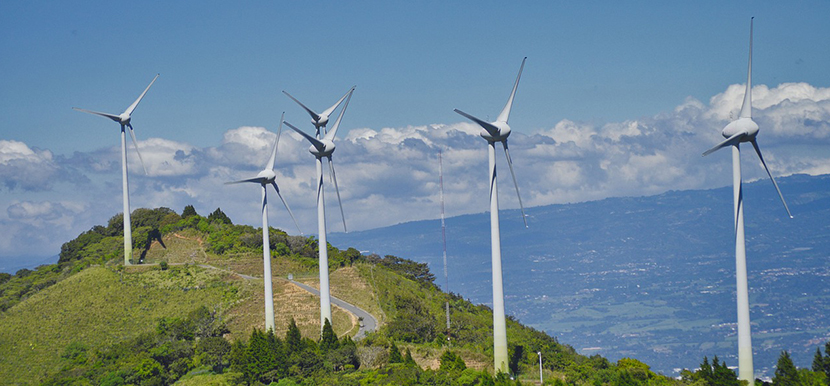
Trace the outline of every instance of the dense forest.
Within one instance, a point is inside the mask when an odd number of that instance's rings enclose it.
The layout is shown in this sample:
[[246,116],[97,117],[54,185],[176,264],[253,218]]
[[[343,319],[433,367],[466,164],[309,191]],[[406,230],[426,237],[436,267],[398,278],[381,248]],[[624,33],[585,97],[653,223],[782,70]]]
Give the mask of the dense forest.
[[[181,214],[167,208],[135,210],[132,215],[135,266],[123,267],[122,215],[113,216],[106,226],[96,226],[63,245],[58,263],[19,271],[14,275],[0,274],[0,324],[6,332],[0,335],[0,349],[11,354],[0,357],[0,384],[21,385],[342,385],[505,385],[538,384],[541,370],[545,384],[637,386],[656,385],[740,386],[734,371],[718,358],[703,358],[699,369],[685,370],[677,380],[652,372],[648,365],[630,357],[613,363],[598,355],[586,357],[552,337],[508,317],[509,374],[492,374],[492,314],[488,306],[472,304],[458,295],[440,291],[427,265],[394,256],[363,255],[352,247],[344,250],[328,246],[331,273],[348,269],[370,285],[368,291],[353,296],[370,298],[381,321],[380,329],[355,342],[346,326],[339,334],[330,323],[310,329],[304,334],[293,318],[279,332],[235,324],[234,310],[254,295],[231,273],[239,267],[262,265],[261,229],[234,224],[219,208],[204,218],[188,205]],[[45,353],[54,352],[55,359],[41,355],[43,364],[31,363],[34,372],[9,358],[29,338],[20,326],[30,325],[46,311],[32,311],[47,296],[71,296],[85,302],[87,309],[69,309],[62,318],[79,317],[72,313],[92,313],[93,298],[116,293],[123,288],[132,297],[145,297],[139,308],[123,306],[122,319],[146,318],[140,328],[120,332],[117,339],[84,338],[97,332],[62,328],[60,339],[49,340]],[[317,269],[317,240],[293,235],[271,228],[269,240],[273,261],[290,265],[291,271],[313,277]],[[818,349],[811,369],[797,369],[786,351],[781,353],[772,386],[823,386],[830,380],[830,342]],[[200,255],[193,248],[175,247],[180,240],[198,240]],[[452,308],[452,324],[448,330],[444,323],[444,302]],[[110,287],[94,287],[108,280]]]

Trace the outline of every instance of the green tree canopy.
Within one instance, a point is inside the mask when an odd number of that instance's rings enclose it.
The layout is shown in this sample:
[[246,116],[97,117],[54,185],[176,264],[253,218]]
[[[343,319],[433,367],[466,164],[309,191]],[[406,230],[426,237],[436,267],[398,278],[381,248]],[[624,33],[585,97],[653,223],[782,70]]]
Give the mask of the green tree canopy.
[[782,351],[779,357],[774,375],[772,381],[773,386],[800,386],[798,371],[787,351]]

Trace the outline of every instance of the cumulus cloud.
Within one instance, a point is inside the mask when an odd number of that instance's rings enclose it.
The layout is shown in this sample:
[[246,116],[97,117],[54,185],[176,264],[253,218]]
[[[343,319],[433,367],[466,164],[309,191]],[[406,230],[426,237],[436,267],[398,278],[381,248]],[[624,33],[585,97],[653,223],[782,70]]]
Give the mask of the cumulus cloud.
[[[732,85],[705,103],[690,97],[672,110],[640,119],[600,124],[564,120],[532,133],[515,126],[510,139],[510,149],[522,198],[527,207],[600,199],[615,196],[639,196],[673,190],[709,188],[731,184],[731,162],[728,150],[701,157],[701,153],[722,140],[720,131],[738,111],[743,98],[744,85]],[[334,158],[343,207],[350,231],[439,216],[438,153],[442,152],[447,215],[483,212],[488,209],[486,143],[479,135],[480,127],[468,122],[389,128],[353,128],[338,140]],[[130,154],[132,208],[165,206],[179,211],[191,203],[203,215],[220,206],[235,222],[259,225],[260,188],[253,184],[223,185],[227,182],[255,176],[266,164],[277,134],[262,127],[243,127],[227,130],[217,146],[200,148],[184,143],[155,138],[139,142],[150,176],[143,176],[136,156]],[[803,83],[788,83],[772,88],[760,84],[753,88],[753,118],[760,124],[759,142],[771,171],[778,177],[797,173],[830,174],[830,88],[819,88]],[[68,239],[120,212],[120,148],[114,147],[65,157],[66,164],[90,180],[87,202],[80,196],[72,200],[15,198],[0,203],[6,207],[5,218],[0,218],[0,225],[18,230],[19,235],[33,235],[55,225],[70,229]],[[309,144],[292,130],[281,133],[276,169],[278,183],[306,235],[316,233],[316,174],[314,157],[307,151]],[[0,177],[8,189],[43,189],[34,171],[49,173],[59,181],[64,177],[50,152],[33,149],[20,142],[0,141]],[[497,153],[501,208],[518,208],[518,201],[500,144]],[[342,231],[337,201],[324,160],[328,229]],[[295,227],[271,189],[270,224],[296,234]],[[768,178],[750,150],[744,156],[744,174],[747,179]],[[34,235],[0,239],[0,250],[25,241]],[[62,240],[42,241],[56,251]],[[55,185],[78,190],[74,184]]]
[[0,140],[0,182],[9,189],[21,189],[29,191],[48,190],[52,188],[52,181],[60,168],[54,163],[52,153],[47,150],[32,149],[24,143],[11,140]]

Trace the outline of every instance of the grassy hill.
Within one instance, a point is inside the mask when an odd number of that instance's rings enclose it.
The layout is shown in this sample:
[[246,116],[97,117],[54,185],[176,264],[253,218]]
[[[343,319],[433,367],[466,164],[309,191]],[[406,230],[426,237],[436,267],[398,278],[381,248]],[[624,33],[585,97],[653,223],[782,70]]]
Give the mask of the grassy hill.
[[[137,209],[133,214],[137,266],[120,266],[120,215],[113,218],[107,226],[96,226],[63,246],[59,263],[0,277],[0,384],[17,385],[155,384],[216,385],[255,384],[280,379],[280,385],[303,384],[379,385],[384,384],[516,384],[505,377],[492,377],[492,314],[489,308],[440,291],[426,265],[391,256],[361,255],[355,250],[329,247],[332,295],[371,312],[378,320],[381,328],[356,344],[346,337],[357,332],[359,321],[346,311],[334,307],[331,335],[320,337],[319,299],[285,280],[290,273],[297,280],[316,287],[318,281],[316,240],[270,229],[277,330],[264,334],[261,230],[232,224],[219,210],[207,217],[164,209]],[[612,363],[599,356],[585,357],[543,333],[508,319],[511,371],[521,384],[538,380],[538,352],[543,352],[545,377],[550,384],[599,385],[648,385],[689,384],[699,379],[692,374],[680,382],[655,374],[644,364],[631,358]],[[444,324],[444,302],[450,302],[452,325],[448,331]]]

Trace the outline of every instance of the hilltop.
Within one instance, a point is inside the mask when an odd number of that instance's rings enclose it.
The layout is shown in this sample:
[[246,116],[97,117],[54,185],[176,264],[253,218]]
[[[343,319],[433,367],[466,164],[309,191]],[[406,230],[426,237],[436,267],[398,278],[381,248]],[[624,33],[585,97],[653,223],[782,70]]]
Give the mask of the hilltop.
[[[273,337],[291,336],[291,320],[303,338],[302,352],[310,356],[279,372],[279,365],[271,372],[240,364],[240,353],[251,353],[264,325],[260,229],[233,224],[219,209],[208,217],[161,208],[136,210],[132,215],[137,265],[121,266],[121,215],[113,217],[106,226],[97,226],[64,244],[58,263],[0,277],[0,353],[0,383],[13,385],[50,384],[168,384],[178,379],[187,384],[235,384],[282,377],[328,384],[400,384],[400,379],[429,383],[440,378],[453,385],[459,377],[475,384],[510,383],[492,378],[492,315],[488,307],[473,304],[457,295],[440,292],[427,265],[392,256],[362,255],[353,248],[342,250],[329,246],[332,294],[373,314],[379,321],[380,329],[354,344],[348,337],[356,333],[361,322],[344,310],[335,307],[332,331],[339,347],[354,347],[351,365],[338,366],[319,338],[318,298],[286,280],[288,276],[314,287],[317,280],[316,240],[270,229],[277,328]],[[633,359],[618,365],[598,356],[589,358],[577,354],[573,348],[511,319],[508,323],[512,373],[530,380],[538,375],[537,350],[546,353],[545,373],[552,379],[570,379],[584,384],[600,377],[604,382],[636,376],[643,379],[669,380],[647,370],[647,366]],[[444,327],[444,302],[450,301],[453,322],[449,332]],[[397,366],[394,351],[407,360]],[[210,341],[219,354],[202,347]]]

